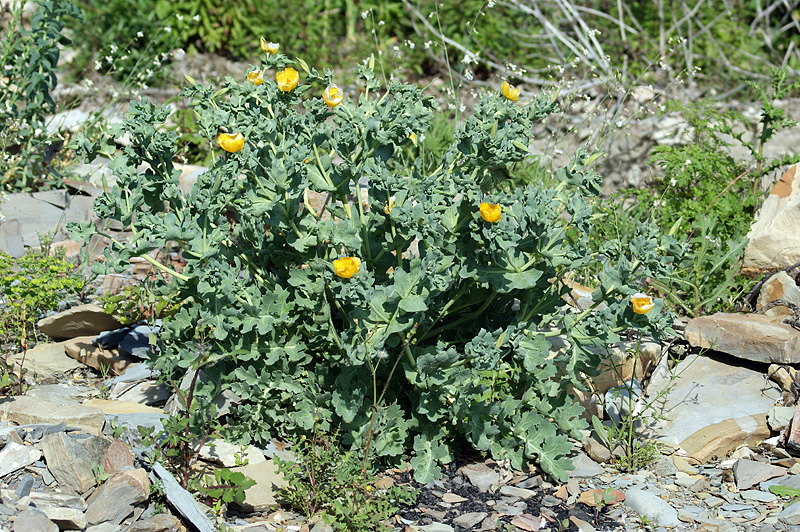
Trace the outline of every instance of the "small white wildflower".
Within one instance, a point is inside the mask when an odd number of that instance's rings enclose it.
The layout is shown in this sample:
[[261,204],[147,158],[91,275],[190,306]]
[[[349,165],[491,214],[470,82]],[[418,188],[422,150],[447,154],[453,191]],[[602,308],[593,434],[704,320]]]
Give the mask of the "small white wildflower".
[[687,158],[685,162],[684,163],[685,166],[689,166],[691,164],[691,160]]
[[181,14],[176,14],[176,17],[178,21],[183,21],[183,17],[184,18]]
[[361,13],[361,15],[362,19],[366,20],[370,12],[370,10],[366,10]]
[[414,49],[415,47],[415,43],[409,40],[406,42],[407,46],[411,49]]
[[489,0],[487,4],[487,8],[493,8],[495,5],[495,1],[493,0]]
[[383,360],[388,358],[389,354],[388,353],[385,349],[381,349],[376,352],[376,358]]
[[114,54],[116,53],[118,49],[117,45],[113,44],[110,45],[110,50],[112,54]]
[[670,185],[673,186],[673,187],[677,185],[677,182],[675,178],[671,178],[670,181]]
[[171,33],[171,27],[169,26],[165,26],[167,27],[164,27],[165,32],[167,33]]
[[142,31],[138,31],[136,35],[140,38],[144,37],[144,33]]
[[426,41],[424,44],[424,48],[426,49],[430,49],[431,45],[432,45],[432,41]]
[[95,61],[95,65],[94,67],[96,71],[97,71],[101,70],[102,66],[102,62],[98,60]]
[[395,53],[399,53],[400,49],[399,46],[395,45],[394,47],[393,45],[393,49]]
[[119,96],[119,94],[117,90],[112,90],[112,97],[113,99],[117,99]]
[[383,26],[385,23],[385,21],[381,20],[378,22],[378,26]]
[[466,109],[466,105],[462,104],[461,104],[459,108],[459,110],[462,114]]
[[473,80],[474,76],[471,70],[468,69],[464,71],[464,75],[465,79],[469,80],[469,81]]
[[199,22],[200,20],[200,18],[199,13],[198,15],[194,15],[192,18],[195,22]]
[[92,87],[93,85],[93,81],[89,79],[85,79],[84,81],[84,85],[85,85],[87,89]]

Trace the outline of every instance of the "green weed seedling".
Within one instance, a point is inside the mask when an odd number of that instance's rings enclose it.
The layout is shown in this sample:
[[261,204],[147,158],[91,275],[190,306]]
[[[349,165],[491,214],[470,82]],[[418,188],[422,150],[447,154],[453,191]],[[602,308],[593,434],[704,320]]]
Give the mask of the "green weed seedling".
[[281,493],[282,497],[294,508],[302,512],[310,518],[319,519],[333,526],[334,530],[353,532],[376,529],[385,531],[392,530],[385,522],[396,513],[398,503],[411,504],[416,498],[416,493],[398,486],[393,486],[387,489],[379,489],[374,486],[375,478],[362,467],[362,461],[351,452],[342,450],[334,435],[320,435],[312,440],[303,439],[293,446],[294,461],[288,461],[275,457],[276,462],[288,485]]

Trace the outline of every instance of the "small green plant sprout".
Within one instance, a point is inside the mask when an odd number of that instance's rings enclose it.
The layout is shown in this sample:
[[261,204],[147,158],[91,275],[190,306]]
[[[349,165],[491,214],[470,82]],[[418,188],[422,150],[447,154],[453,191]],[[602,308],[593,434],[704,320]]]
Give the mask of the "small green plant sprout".
[[107,480],[109,475],[105,471],[103,466],[93,462],[92,467],[92,471],[95,481],[96,485],[100,485]]
[[234,501],[239,503],[243,502],[245,498],[245,491],[249,488],[255,485],[255,481],[240,472],[234,472],[227,468],[215,469],[213,475],[207,475],[204,480],[204,484],[198,488],[198,492],[203,496],[213,502],[213,507],[216,514],[221,514],[223,506]]
[[656,526],[651,520],[648,515],[644,514],[642,515],[638,515],[638,524],[647,530],[654,530]]
[[594,498],[595,514],[594,518],[596,522],[600,514],[605,507],[615,502],[616,498],[611,487],[609,487],[598,493],[598,489],[594,491]]
[[391,527],[385,522],[396,513],[398,503],[411,504],[416,498],[416,493],[394,485],[386,489],[375,488],[376,478],[363,469],[361,460],[352,452],[342,450],[336,435],[318,434],[313,440],[301,439],[294,447],[294,461],[290,462],[276,457],[277,466],[289,485],[281,491],[282,497],[293,507],[311,518],[319,519],[333,526],[334,530],[353,532],[372,530],[390,531]]

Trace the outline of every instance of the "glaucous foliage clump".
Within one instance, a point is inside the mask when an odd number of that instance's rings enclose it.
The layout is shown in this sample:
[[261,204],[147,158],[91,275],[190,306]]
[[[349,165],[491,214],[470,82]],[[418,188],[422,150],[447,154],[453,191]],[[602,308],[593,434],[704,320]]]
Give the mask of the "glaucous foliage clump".
[[[391,80],[385,87],[375,78],[372,59],[358,67],[359,93],[334,91],[332,72],[313,69],[280,53],[264,53],[257,75],[225,80],[220,88],[192,83],[182,94],[192,102],[202,136],[219,146],[217,156],[186,197],[179,192],[175,136],[161,126],[171,111],[143,100],[132,103],[122,125],[112,127],[110,138],[82,145],[87,158],[112,151],[112,137],[128,131],[132,143],[112,157],[117,186],[96,201],[97,215],[120,222],[133,235],[129,242],[114,241],[96,270],[125,270],[130,259],[166,246],[179,246],[187,265],[180,274],[165,266],[160,291],[182,305],[164,323],[156,365],[167,377],[184,371],[198,354],[191,348],[198,327],[211,332],[206,344],[216,355],[196,393],[207,400],[227,388],[243,399],[229,416],[229,429],[246,442],[263,444],[272,438],[341,430],[344,445],[381,457],[410,456],[417,480],[435,479],[457,449],[467,444],[517,468],[534,461],[556,480],[567,479],[570,436],[587,426],[567,391],[583,373],[592,374],[600,359],[588,349],[617,341],[630,326],[656,336],[669,329],[670,319],[658,298],[640,314],[630,304],[644,277],[664,275],[680,247],[653,227],[642,224],[629,244],[610,248],[601,256],[588,252],[586,233],[593,216],[587,197],[599,192],[599,177],[589,168],[590,158],[581,150],[570,165],[558,171],[556,188],[507,186],[514,166],[529,157],[532,124],[557,110],[549,94],[513,102],[499,92],[482,98],[433,168],[409,149],[426,131],[437,109],[436,102],[414,86]],[[588,264],[599,269],[593,307],[578,312],[564,311],[565,277]],[[548,337],[565,334],[570,348],[552,356]],[[73,236],[88,239],[96,230],[87,224],[73,226]],[[149,167],[142,175],[135,171],[143,162]]]

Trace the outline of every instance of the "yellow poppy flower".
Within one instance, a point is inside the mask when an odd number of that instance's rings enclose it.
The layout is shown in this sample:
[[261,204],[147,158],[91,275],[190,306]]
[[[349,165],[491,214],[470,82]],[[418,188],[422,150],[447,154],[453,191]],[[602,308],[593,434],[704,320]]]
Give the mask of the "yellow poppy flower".
[[332,108],[337,106],[343,101],[344,95],[342,91],[335,85],[331,85],[327,87],[323,93],[323,99],[328,106]]
[[384,210],[386,214],[390,214],[391,210],[394,208],[395,204],[394,199],[390,198],[384,209]]
[[218,138],[218,144],[226,151],[233,153],[238,151],[242,149],[244,145],[244,139],[243,135],[239,132],[232,135],[225,133],[220,134]]
[[361,260],[357,257],[343,257],[333,261],[333,264],[336,275],[343,278],[351,278],[360,270]]
[[247,81],[256,85],[261,85],[263,82],[263,73],[259,71],[254,71],[247,74]]
[[412,131],[409,135],[410,140],[411,140],[415,147],[417,145],[416,138],[415,134]]
[[498,204],[490,204],[483,201],[479,206],[480,216],[486,221],[492,223],[498,222],[501,218],[501,206]]
[[637,293],[630,297],[631,303],[634,313],[641,314],[645,314],[651,310],[654,306],[654,302],[652,298],[642,293]]
[[279,43],[274,43],[268,42],[261,36],[260,41],[261,47],[263,52],[270,54],[276,54],[279,49]]
[[297,71],[290,67],[276,73],[276,80],[280,90],[284,92],[289,92],[295,88],[299,81],[299,75]]
[[504,97],[512,101],[518,101],[520,94],[520,90],[516,88],[511,85],[506,81],[504,81],[501,87],[502,93]]

